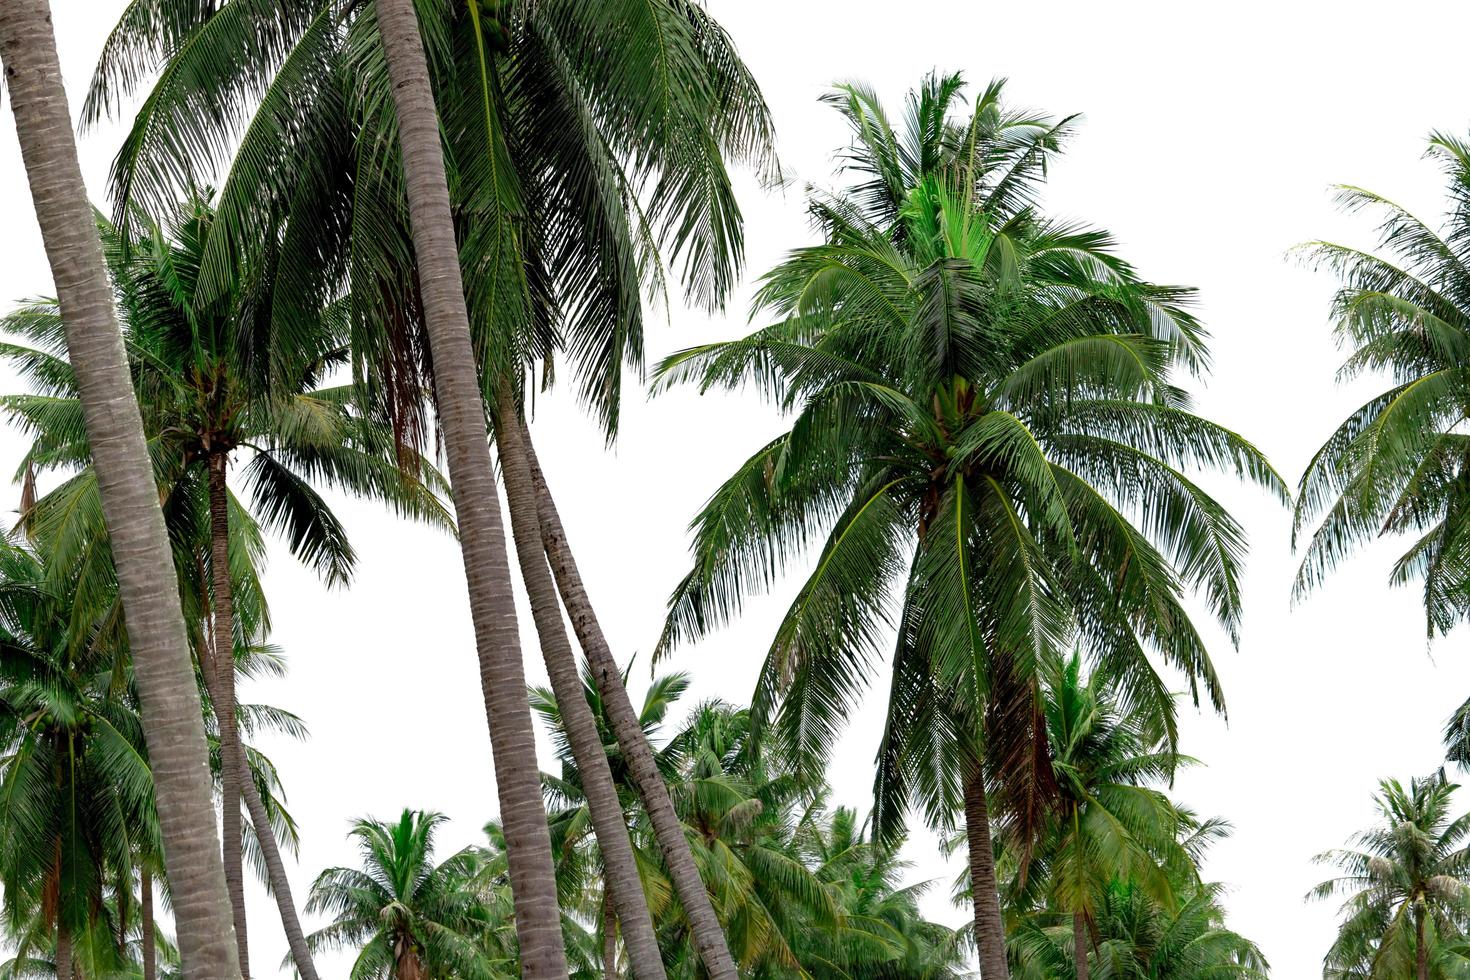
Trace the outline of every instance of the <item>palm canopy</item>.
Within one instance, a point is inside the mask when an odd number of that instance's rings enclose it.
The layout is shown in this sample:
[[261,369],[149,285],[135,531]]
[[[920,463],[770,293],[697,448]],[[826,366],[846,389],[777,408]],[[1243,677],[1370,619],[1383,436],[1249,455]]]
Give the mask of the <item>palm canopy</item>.
[[[455,1],[419,5],[418,13],[446,138],[446,162],[477,349],[488,378],[542,359],[549,375],[553,353],[569,357],[580,394],[611,433],[615,429],[623,366],[642,367],[643,291],[662,294],[669,271],[684,285],[687,299],[711,308],[722,304],[742,263],[741,219],[728,167],[746,163],[773,174],[772,124],[758,89],[720,26],[693,0],[630,4]],[[422,373],[431,371],[423,339],[414,328],[420,316],[391,95],[372,4],[349,0],[279,3],[249,0],[203,5],[182,0],[133,0],[104,48],[82,116],[98,121],[157,74],[114,167],[112,189],[120,218],[132,201],[157,209],[232,159],[218,199],[222,231],[201,260],[209,293],[242,255],[279,251],[291,304],[312,308],[349,293],[358,372],[405,427],[421,423]],[[295,232],[270,235],[287,214]]]
[[[250,506],[230,496],[231,570],[239,587],[233,603],[240,609],[237,636],[250,640],[263,634],[266,610],[254,574],[264,528],[282,533],[294,554],[332,582],[346,581],[357,557],[342,526],[316,488],[336,488],[378,497],[408,515],[448,526],[452,521],[436,493],[444,483],[427,463],[401,457],[389,428],[356,409],[350,388],[327,386],[331,371],[345,360],[346,324],[339,306],[298,315],[288,335],[276,330],[274,285],[283,271],[275,264],[242,270],[229,291],[204,302],[199,295],[202,261],[220,227],[212,206],[198,198],[178,211],[168,228],[151,223],[135,234],[99,218],[152,457],[182,575],[195,576],[196,559],[208,555],[207,465],[211,456],[245,455],[242,475]],[[0,355],[16,367],[33,391],[5,397],[0,406],[34,440],[21,467],[26,475],[55,469],[72,475],[25,510],[29,531],[54,543],[59,568],[80,560],[107,567],[106,537],[71,367],[65,360],[60,313],[53,299],[27,303],[0,320],[1,328],[30,342],[0,344]]]
[[1437,232],[1406,209],[1371,191],[1347,185],[1338,189],[1338,200],[1348,211],[1368,211],[1380,215],[1378,254],[1324,241],[1302,246],[1306,259],[1336,275],[1341,283],[1332,304],[1338,342],[1349,352],[1338,374],[1345,381],[1369,374],[1384,376],[1391,386],[1354,410],[1322,445],[1301,477],[1294,532],[1298,541],[1315,524],[1306,545],[1296,587],[1298,596],[1306,594],[1365,542],[1383,535],[1411,534],[1412,542],[1394,565],[1390,580],[1398,585],[1420,581],[1429,634],[1446,632],[1470,610],[1470,524],[1465,517],[1470,499],[1470,436],[1465,433],[1467,366],[1470,361],[1470,144],[1439,132],[1430,138],[1428,152],[1445,170],[1449,203],[1443,231]]
[[[917,799],[939,823],[957,810],[962,770],[953,748],[975,740],[981,714],[1032,719],[1036,666],[1076,640],[1114,677],[1125,710],[1148,709],[1174,733],[1175,701],[1148,656],[1157,653],[1223,710],[1223,694],[1200,635],[1182,603],[1196,589],[1233,638],[1238,633],[1244,532],[1223,506],[1189,477],[1194,469],[1224,469],[1286,497],[1284,483],[1249,441],[1188,411],[1188,397],[1173,381],[1177,367],[1204,363],[1203,331],[1184,307],[1193,291],[1143,282],[1117,254],[1106,232],[1040,218],[1016,184],[1034,185],[1057,127],[1032,123],[999,144],[1028,146],[999,179],[987,167],[1006,152],[964,154],[1012,114],[990,107],[969,124],[917,126],[938,144],[894,211],[891,181],[812,198],[825,241],[796,251],[763,278],[756,307],[776,320],[746,338],[677,352],[658,368],[662,382],[694,381],[704,388],[755,385],[795,419],[790,428],[752,456],[720,487],[693,523],[695,566],[674,592],[660,650],[699,636],[736,614],[747,595],[768,588],[798,557],[816,549],[820,557],[783,620],[765,660],[753,709],[758,726],[771,718],[797,758],[819,765],[873,674],[881,645],[897,621],[888,725],[880,760],[878,827],[896,833],[904,806]],[[930,80],[910,112],[942,119],[959,86]],[[849,108],[859,154],[888,154],[868,113]],[[982,208],[1000,186],[1008,188],[993,213]],[[992,746],[1001,756],[1036,753]]]
[[1368,978],[1410,976],[1419,957],[1432,962],[1446,946],[1463,937],[1466,903],[1470,896],[1470,814],[1455,817],[1450,806],[1456,787],[1442,772],[1412,780],[1407,788],[1398,780],[1383,780],[1375,800],[1382,823],[1355,836],[1347,848],[1324,852],[1316,860],[1334,865],[1343,873],[1317,886],[1308,896],[1317,899],[1344,897],[1339,933],[1324,962],[1324,976],[1353,975],[1351,970],[1364,967]]

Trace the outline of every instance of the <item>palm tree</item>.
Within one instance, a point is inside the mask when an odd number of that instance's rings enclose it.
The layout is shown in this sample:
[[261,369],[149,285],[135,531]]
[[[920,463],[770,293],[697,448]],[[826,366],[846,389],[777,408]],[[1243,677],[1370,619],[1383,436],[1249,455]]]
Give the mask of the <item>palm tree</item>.
[[315,951],[353,947],[360,948],[349,975],[354,980],[426,980],[431,977],[453,976],[471,980],[510,975],[494,971],[477,942],[491,920],[471,882],[477,866],[473,852],[464,850],[436,864],[433,859],[434,836],[446,818],[440,813],[405,810],[395,823],[364,819],[356,821],[350,834],[358,840],[362,867],[323,870],[312,886],[306,910],[332,917],[330,924],[307,937]]
[[1097,932],[1098,903],[1114,880],[1127,880],[1167,913],[1176,910],[1175,879],[1192,876],[1193,864],[1177,838],[1187,821],[1163,793],[1149,785],[1170,781],[1178,767],[1193,760],[1178,755],[1169,745],[1161,718],[1120,711],[1118,695],[1103,672],[1083,678],[1080,654],[1074,654],[1064,663],[1047,666],[1043,708],[1060,803],[1035,852],[1035,866],[1025,869],[1043,881],[1053,908],[1071,913],[1076,980],[1088,980],[1087,944]]
[[[243,798],[260,841],[285,929],[304,977],[315,977],[266,807],[246,775],[236,716],[234,654],[238,638],[259,634],[264,615],[257,611],[238,616],[234,582],[254,556],[231,546],[233,527],[249,519],[248,536],[260,533],[228,488],[231,464],[239,459],[259,522],[286,535],[292,550],[333,584],[347,581],[356,558],[344,530],[312,483],[380,497],[407,515],[449,526],[452,522],[431,487],[437,475],[422,462],[410,466],[396,450],[391,428],[354,411],[350,389],[321,386],[322,377],[345,358],[345,332],[338,309],[279,311],[275,285],[284,273],[274,261],[239,270],[227,289],[202,295],[203,260],[220,228],[213,209],[198,197],[179,210],[168,230],[135,216],[127,232],[99,218],[105,256],[120,299],[125,339],[159,484],[168,503],[182,576],[208,575],[208,584],[189,582],[209,627],[199,659],[216,718],[222,752],[224,861],[242,970],[248,970],[240,802]],[[80,469],[74,476],[28,508],[23,518],[34,531],[62,544],[62,555],[107,537],[92,500],[98,490],[92,448],[81,429],[74,371],[61,356],[61,317],[54,301],[28,303],[0,321],[0,325],[36,346],[3,345],[0,352],[33,383],[36,393],[5,398],[3,408],[35,437],[24,470]],[[202,500],[203,522],[179,524],[178,511]],[[109,549],[98,546],[92,551],[105,562]],[[244,573],[257,594],[253,571]]]
[[[770,160],[770,120],[758,92],[724,34],[698,5],[682,0],[643,4],[443,4],[419,12],[436,19],[419,30],[403,5],[294,5],[287,11],[239,0],[219,6],[134,4],[103,56],[85,116],[96,119],[163,59],[160,81],[118,159],[118,196],[157,197],[202,158],[221,159],[234,145],[225,122],[258,105],[222,194],[221,211],[236,233],[215,264],[258,241],[259,215],[287,208],[320,217],[321,233],[296,254],[317,286],[349,274],[360,326],[357,363],[408,433],[421,421],[417,377],[428,364],[470,367],[469,350],[479,355],[482,390],[497,407],[502,457],[523,551],[540,551],[525,466],[513,433],[521,367],[563,346],[579,375],[579,388],[611,430],[615,425],[623,362],[641,361],[641,285],[662,286],[664,261],[677,268],[691,298],[715,306],[728,291],[740,260],[740,223],[725,160]],[[406,240],[420,182],[436,160],[409,161],[403,126],[388,109],[405,90],[388,82],[426,43],[430,49],[415,107],[425,134],[435,100],[450,140],[445,202],[433,213],[447,257],[452,218],[461,230],[459,263],[472,271],[463,322],[474,337],[459,336],[451,353],[433,326],[425,344],[415,324],[440,317],[439,299],[427,296],[451,272]],[[697,922],[705,956],[717,976],[731,977],[733,968],[646,745],[631,751],[683,902]],[[528,747],[529,720],[495,722],[509,755],[499,761],[513,851],[536,842],[538,868],[548,857],[530,812],[532,767],[510,769]],[[521,557],[554,681],[570,701],[577,676],[560,640],[549,636],[555,594],[538,558]],[[491,716],[515,710],[511,656],[499,660],[481,643]],[[499,531],[478,546],[475,531],[462,527],[475,571],[498,572]],[[588,777],[602,783],[585,719],[570,719]],[[504,622],[510,608],[475,581],[480,621]],[[617,667],[603,644],[589,649],[610,700]],[[637,746],[636,715],[623,695],[616,711],[621,736]],[[583,592],[571,589],[562,565],[562,591],[579,601],[574,620],[593,620]],[[468,393],[470,378],[439,380],[436,388]],[[441,391],[437,408],[446,433],[455,423]],[[615,874],[619,893],[634,891],[627,865]],[[541,921],[550,944],[549,908],[541,892]],[[482,490],[456,479],[460,501]],[[615,828],[605,793],[598,819]],[[456,441],[480,447],[484,440],[472,432]],[[536,876],[517,875],[523,892]],[[403,31],[390,43],[386,26]]]
[[1382,780],[1375,800],[1383,823],[1355,836],[1349,848],[1324,852],[1316,860],[1336,866],[1343,874],[1320,884],[1307,897],[1317,899],[1345,896],[1339,934],[1324,963],[1324,975],[1348,962],[1371,963],[1371,978],[1411,975],[1426,980],[1438,945],[1461,937],[1465,900],[1470,897],[1470,850],[1464,846],[1470,831],[1470,815],[1453,816],[1450,807],[1457,785],[1449,782],[1442,771],[1428,777],[1412,779],[1407,789],[1397,780]]
[[[1100,898],[1097,910],[1098,942],[1093,956],[1099,977],[1126,980],[1266,980],[1268,964],[1256,945],[1225,926],[1218,885],[1191,885],[1172,909],[1156,902],[1147,889],[1123,880],[1112,881]],[[1049,930],[1034,921],[1026,921],[1010,939],[1017,980],[1048,980],[1073,973],[1070,924]]]
[[202,719],[197,690],[192,683],[188,641],[172,582],[170,552],[106,272],[80,171],[47,0],[22,0],[0,9],[0,49],[23,158],[66,326],[67,346],[76,375],[86,428],[95,451],[100,497],[114,547],[150,757],[154,763],[162,835],[174,897],[182,959],[187,977],[228,980],[239,975],[228,899],[213,816]]
[[812,194],[811,209],[827,240],[796,252],[764,278],[755,306],[777,321],[744,339],[680,351],[660,365],[663,383],[692,379],[704,388],[754,384],[794,417],[793,426],[740,466],[693,521],[695,566],[673,594],[660,651],[705,633],[738,611],[746,595],[769,587],[794,558],[820,540],[819,559],[778,627],[751,707],[758,729],[770,723],[803,768],[818,769],[867,684],[895,606],[899,608],[887,723],[878,763],[876,827],[883,840],[896,835],[911,804],[942,828],[962,809],[969,840],[977,938],[986,977],[1005,977],[1004,933],[995,881],[984,764],[990,765],[1017,836],[1030,835],[1045,813],[1050,779],[1038,692],[1037,669],[1076,638],[1127,695],[1123,710],[1153,713],[1173,739],[1175,702],[1147,655],[1157,653],[1222,710],[1224,699],[1204,645],[1182,603],[1186,590],[1198,590],[1233,637],[1239,620],[1243,530],[1186,472],[1219,467],[1285,494],[1284,486],[1259,452],[1238,435],[1189,412],[1174,369],[1205,362],[1202,329],[1182,307],[1190,290],[1145,283],[1116,254],[1105,232],[1043,220],[1032,209],[1040,173],[1067,125],[1006,110],[994,83],[965,120],[949,117],[962,86],[958,76],[932,77],[909,99],[909,132],[897,136],[872,93],[850,86],[831,97],[854,127],[846,164],[864,179],[840,194]]
[[1428,633],[1447,632],[1465,613],[1470,574],[1470,524],[1464,517],[1470,497],[1470,445],[1460,423],[1466,418],[1465,366],[1470,355],[1470,273],[1466,245],[1470,230],[1470,144],[1438,132],[1429,139],[1429,153],[1445,170],[1451,204],[1441,234],[1397,204],[1366,189],[1342,185],[1336,196],[1349,211],[1368,210],[1379,214],[1380,255],[1325,241],[1301,247],[1309,261],[1332,272],[1342,281],[1332,305],[1338,342],[1349,350],[1338,377],[1347,381],[1372,372],[1386,375],[1392,386],[1357,408],[1322,445],[1302,476],[1296,508],[1294,540],[1317,521],[1304,554],[1296,586],[1297,596],[1305,595],[1364,542],[1383,535],[1412,534],[1413,542],[1392,567],[1393,584],[1421,581]]

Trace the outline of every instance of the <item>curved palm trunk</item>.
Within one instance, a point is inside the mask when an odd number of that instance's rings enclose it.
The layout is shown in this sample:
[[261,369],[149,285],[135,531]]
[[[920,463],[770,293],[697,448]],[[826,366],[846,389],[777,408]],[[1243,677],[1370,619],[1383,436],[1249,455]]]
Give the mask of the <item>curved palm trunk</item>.
[[509,866],[523,976],[532,980],[567,977],[550,842],[535,753],[534,732],[526,692],[506,545],[462,283],[435,105],[413,0],[376,0],[377,18],[394,95],[418,276],[435,375],[436,400],[452,487],[473,620]]
[[508,385],[502,382],[498,393],[495,428],[517,556],[550,680],[572,752],[579,769],[603,864],[605,891],[610,895],[633,975],[638,980],[662,980],[666,976],[620,800],[596,722],[586,699],[575,656],[565,630],[555,584],[544,554],[536,500],[522,427]]
[[101,250],[80,169],[46,0],[7,0],[0,4],[0,49],[23,157],[65,325],[70,360],[75,371],[106,524],[109,531],[140,698],[144,731],[155,783],[166,864],[172,891],[184,977],[188,980],[233,980],[240,977],[212,803],[212,785],[200,702],[175,583],[177,579]]
[[302,980],[319,980],[297,913],[276,836],[258,789],[254,783],[239,735],[233,656],[233,595],[228,562],[229,525],[226,454],[212,455],[209,462],[209,500],[211,524],[211,570],[214,601],[213,612],[212,668],[203,672],[219,724],[225,807],[222,821],[226,878],[234,911],[242,974],[248,976],[240,803],[244,801],[265,860],[270,888],[278,908],[291,955]]
[[64,923],[59,922],[55,948],[55,971],[57,980],[72,980],[75,974],[72,938],[68,929]]
[[665,782],[626,689],[621,674],[586,591],[527,430],[523,427],[524,443],[536,491],[538,511],[544,547],[579,642],[584,651],[636,789],[653,825],[655,836],[694,935],[696,946],[709,977],[719,980],[734,980],[738,975],[722,929],[696,865],[684,828],[676,813]]
[[144,866],[140,873],[141,931],[140,940],[142,971],[142,980],[157,980],[156,951],[156,928],[154,920],[154,913],[152,889],[152,873]]
[[1000,904],[983,776],[977,771],[966,779],[964,792],[967,842],[975,931],[983,980],[1009,980],[1005,943],[1005,933]]
[[1088,945],[1088,931],[1084,916],[1080,913],[1073,913],[1073,924],[1074,953],[1076,980],[1089,980]]
[[237,722],[234,668],[233,602],[228,559],[229,520],[226,481],[227,455],[213,452],[208,458],[208,491],[211,528],[212,626],[211,649],[206,655],[212,662],[204,672],[217,719],[221,761],[222,801],[221,831],[224,872],[233,914],[237,949],[242,978],[250,978],[243,866],[243,840],[241,810],[241,774],[245,769]]

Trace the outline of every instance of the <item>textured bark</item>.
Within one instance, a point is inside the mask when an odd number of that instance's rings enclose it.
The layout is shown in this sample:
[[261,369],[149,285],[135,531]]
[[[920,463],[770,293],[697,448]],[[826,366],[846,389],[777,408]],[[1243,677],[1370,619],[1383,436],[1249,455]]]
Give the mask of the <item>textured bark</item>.
[[1084,916],[1080,913],[1074,913],[1073,920],[1074,955],[1076,980],[1089,980],[1088,945],[1088,930]]
[[585,696],[574,653],[563,620],[555,581],[547,564],[537,512],[537,496],[531,475],[524,434],[508,384],[501,383],[495,415],[495,431],[518,561],[547,670],[571,750],[579,770],[603,864],[604,889],[611,897],[634,978],[638,980],[662,980],[666,976],[620,799],[597,724]]
[[55,948],[55,971],[57,980],[72,980],[75,974],[74,967],[73,947],[71,935],[64,923],[59,923]]
[[964,793],[969,866],[976,938],[979,949],[981,975],[984,980],[1009,980],[1004,928],[999,897],[983,776],[977,772],[967,777]]
[[418,277],[435,376],[436,401],[454,499],[475,634],[509,866],[523,978],[567,978],[550,842],[535,752],[534,732],[526,692],[505,538],[463,288],[433,94],[412,0],[376,0],[377,17],[394,96]]
[[294,901],[278,842],[263,800],[244,759],[242,757],[241,791],[244,802],[251,819],[267,870],[267,878],[280,915],[292,959],[301,980],[319,980]]
[[1416,912],[1416,980],[1428,980],[1428,959],[1426,941],[1425,914],[1422,908]]
[[543,544],[572,624],[587,659],[635,787],[654,828],[655,835],[680,902],[691,925],[699,955],[709,976],[718,980],[735,980],[737,972],[724,934],[694,860],[693,853],[635,709],[583,583],[554,502],[527,430],[521,429],[535,487]]
[[212,634],[209,656],[213,666],[204,673],[214,679],[209,691],[217,720],[221,762],[222,801],[221,831],[224,872],[232,909],[238,957],[242,977],[249,979],[248,933],[244,884],[241,802],[241,775],[245,770],[236,715],[233,604],[228,555],[229,528],[226,454],[218,451],[208,457],[208,487],[211,545]]
[[236,980],[239,976],[231,916],[214,817],[212,787],[201,707],[176,588],[176,575],[96,229],[81,174],[46,0],[5,0],[0,5],[0,53],[22,153],[66,331],[70,360],[76,375],[105,520],[108,527],[141,703],[143,724],[154,781],[185,980]]
[[151,871],[145,866],[140,871],[140,888],[141,926],[140,943],[142,967],[142,980],[157,980],[156,955],[157,951]]
[[603,971],[605,980],[617,980],[617,924],[616,913],[612,903],[611,893],[605,889],[602,902],[602,949]]

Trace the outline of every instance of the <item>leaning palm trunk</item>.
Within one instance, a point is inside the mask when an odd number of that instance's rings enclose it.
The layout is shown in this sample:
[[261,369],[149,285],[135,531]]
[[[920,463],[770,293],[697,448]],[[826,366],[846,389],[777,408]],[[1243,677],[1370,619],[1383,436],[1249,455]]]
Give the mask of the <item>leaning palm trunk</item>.
[[226,878],[234,911],[242,974],[248,977],[248,948],[246,943],[240,802],[244,801],[265,861],[270,889],[276,902],[293,961],[302,980],[318,980],[293,900],[275,832],[247,762],[239,734],[233,651],[233,588],[229,573],[228,544],[230,535],[228,511],[227,456],[217,453],[209,461],[209,500],[211,527],[211,566],[213,599],[213,649],[203,672],[218,722],[224,803],[222,824]]
[[230,910],[215,824],[203,716],[175,582],[176,575],[98,237],[79,166],[46,0],[7,0],[0,4],[0,49],[23,157],[65,325],[69,355],[76,377],[105,520],[110,537],[141,705],[144,730],[155,785],[167,871],[171,885],[184,977],[188,980],[233,980],[239,976]]
[[716,980],[735,980],[737,972],[722,929],[696,865],[684,828],[676,813],[665,782],[626,689],[621,674],[586,591],[527,429],[521,429],[535,487],[543,544],[567,610],[608,713],[616,739],[628,763],[633,782],[653,826],[657,842],[694,935],[696,946],[708,975]]
[[977,771],[966,778],[964,793],[969,868],[976,941],[979,951],[981,975],[985,980],[1009,980],[1008,964],[1005,945],[1005,932],[1000,904],[984,782],[982,775]]
[[465,567],[507,851],[523,978],[564,978],[568,975],[555,887],[551,844],[542,797],[532,724],[520,651],[509,565],[464,294],[434,99],[412,0],[376,0],[378,22],[394,96],[419,284],[434,370],[437,409],[443,436]]
[[537,512],[537,500],[526,448],[525,433],[507,384],[501,383],[497,399],[495,428],[517,556],[548,673],[568,741],[579,770],[603,864],[604,889],[610,896],[634,978],[638,980],[662,980],[666,976],[621,803],[595,719],[586,699],[575,656],[566,633],[554,579],[547,564]]
[[226,479],[227,456],[216,451],[208,458],[208,493],[211,532],[212,620],[212,650],[200,653],[211,662],[203,670],[211,698],[217,720],[221,765],[222,799],[221,834],[225,878],[232,909],[239,963],[242,977],[249,979],[249,964],[243,864],[243,841],[241,811],[241,777],[244,767],[235,709],[233,600],[228,557],[229,524]]
[[1076,980],[1089,980],[1089,966],[1087,956],[1088,930],[1085,918],[1080,912],[1073,915],[1073,931],[1075,970]]

